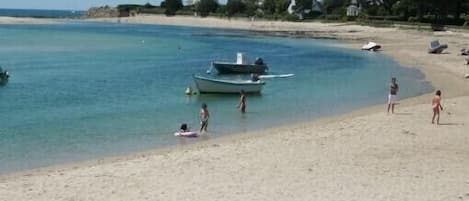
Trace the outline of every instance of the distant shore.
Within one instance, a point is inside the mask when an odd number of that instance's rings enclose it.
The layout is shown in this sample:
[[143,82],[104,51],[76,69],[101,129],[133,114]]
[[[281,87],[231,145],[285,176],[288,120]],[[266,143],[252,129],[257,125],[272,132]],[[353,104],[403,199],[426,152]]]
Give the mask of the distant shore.
[[43,18],[23,17],[10,17],[0,16],[0,25],[5,24],[52,24],[63,23],[64,19],[47,18]]
[[[355,51],[368,41],[378,42],[384,49],[376,54],[388,55],[402,65],[422,71],[435,88],[443,91],[443,110],[440,126],[431,125],[431,93],[401,101],[396,110],[398,114],[390,115],[385,114],[385,104],[359,110],[351,113],[304,123],[222,138],[187,146],[180,146],[167,150],[158,150],[114,158],[27,171],[0,176],[0,200],[189,200],[374,200],[469,200],[469,145],[469,122],[469,81],[462,76],[469,71],[458,51],[462,48],[468,48],[469,32],[459,31],[431,32],[390,28],[376,28],[344,23],[297,23],[208,18],[151,16],[139,16],[128,18],[92,19],[88,21],[171,25],[239,29],[271,33],[286,33],[295,36],[337,39],[344,41],[342,47]],[[435,39],[450,45],[445,54],[431,55],[427,53],[429,42]],[[383,80],[383,86],[390,81]]]

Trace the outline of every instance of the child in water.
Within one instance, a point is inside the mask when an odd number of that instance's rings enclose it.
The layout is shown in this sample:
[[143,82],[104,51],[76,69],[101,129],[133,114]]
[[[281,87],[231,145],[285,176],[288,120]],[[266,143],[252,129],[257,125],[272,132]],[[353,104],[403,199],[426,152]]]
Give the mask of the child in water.
[[188,130],[187,124],[183,123],[180,127],[180,131],[178,132],[184,133],[185,132],[189,132],[189,128]]
[[437,90],[435,95],[433,99],[432,100],[432,107],[433,111],[432,124],[434,124],[435,117],[436,117],[437,125],[439,124],[440,110],[440,109],[443,110],[443,108],[441,104],[441,91],[439,90]]
[[208,122],[209,116],[210,118],[209,112],[205,103],[202,103],[201,108],[199,115],[201,125],[200,132],[204,131],[207,132]]

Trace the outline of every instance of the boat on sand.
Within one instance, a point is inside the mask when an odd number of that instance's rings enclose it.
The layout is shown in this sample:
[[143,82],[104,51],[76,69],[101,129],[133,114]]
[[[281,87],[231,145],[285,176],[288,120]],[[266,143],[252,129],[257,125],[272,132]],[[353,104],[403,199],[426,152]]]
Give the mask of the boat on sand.
[[376,44],[378,43],[372,42],[368,42],[367,44],[363,45],[361,49],[364,50],[372,51],[376,51],[380,49],[381,47],[381,45]]

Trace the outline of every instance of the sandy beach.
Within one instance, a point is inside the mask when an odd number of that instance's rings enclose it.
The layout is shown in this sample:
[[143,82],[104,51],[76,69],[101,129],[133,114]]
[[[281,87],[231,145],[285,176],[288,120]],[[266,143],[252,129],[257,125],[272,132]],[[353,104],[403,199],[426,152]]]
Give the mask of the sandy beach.
[[[139,16],[120,19],[120,23],[131,23],[177,25],[241,29],[264,32],[268,34],[288,33],[308,37],[338,39],[343,41],[343,47],[355,49],[370,40],[380,43],[384,49],[377,54],[385,54],[405,66],[421,70],[435,88],[442,90],[444,111],[441,116],[441,125],[431,124],[431,93],[400,101],[393,116],[385,113],[385,105],[374,106],[350,113],[309,122],[203,141],[199,143],[119,157],[26,171],[0,176],[0,200],[231,200],[358,200],[362,201],[391,200],[422,200],[449,200],[462,201],[469,200],[469,116],[469,79],[464,79],[464,74],[469,72],[469,68],[459,54],[460,48],[469,48],[469,32],[454,30],[436,33],[410,29],[365,27],[351,24],[333,23],[329,24],[234,20],[207,18],[150,16]],[[426,53],[430,42],[433,38],[450,45],[445,54],[433,55]],[[98,19],[92,21],[117,22],[117,19]],[[383,80],[384,85],[390,80]]]

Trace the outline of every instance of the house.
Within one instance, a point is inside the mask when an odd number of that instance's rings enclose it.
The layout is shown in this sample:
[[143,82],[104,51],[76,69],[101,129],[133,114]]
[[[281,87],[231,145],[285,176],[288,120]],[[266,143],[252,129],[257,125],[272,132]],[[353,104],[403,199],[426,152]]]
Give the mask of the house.
[[289,14],[294,14],[298,15],[299,18],[302,19],[304,14],[308,14],[312,12],[318,12],[322,13],[323,11],[323,9],[321,3],[317,0],[311,0],[312,2],[312,8],[310,9],[305,9],[301,12],[299,14],[299,12],[296,8],[296,2],[295,0],[291,0],[287,10]]
[[[347,10],[346,15],[350,17],[354,17],[358,16],[360,12],[362,9],[362,5],[356,0],[351,0],[350,4],[347,8]],[[384,4],[384,0],[367,0],[363,2],[365,3],[363,4],[370,5],[375,5],[379,6],[383,4]]]
[[350,17],[354,17],[358,16],[361,9],[361,8],[357,1],[356,0],[352,0],[350,4],[347,8],[347,10],[346,15]]
[[194,5],[201,0],[186,0],[184,5],[188,6],[193,5]]

